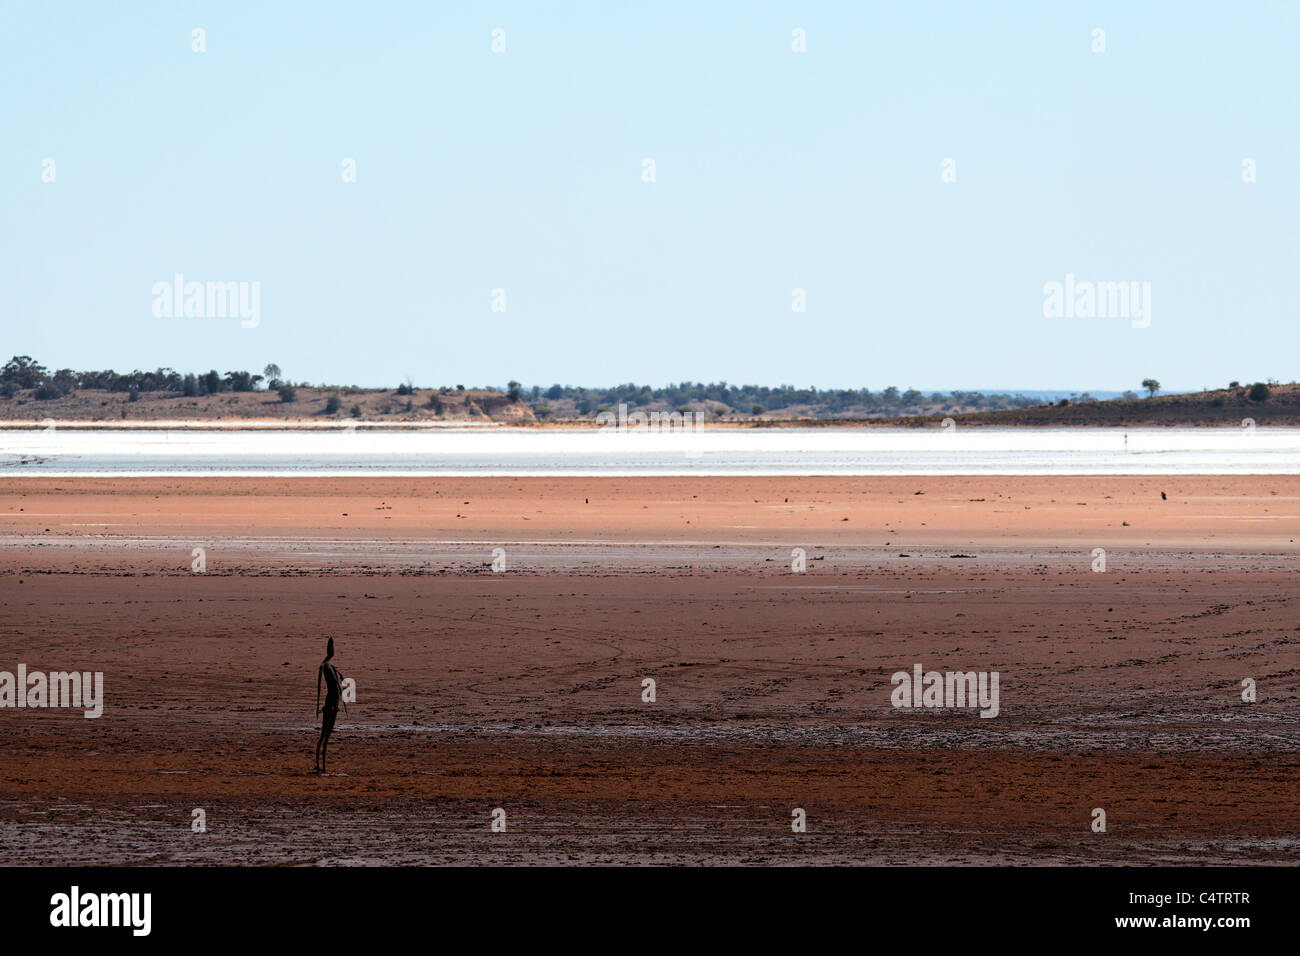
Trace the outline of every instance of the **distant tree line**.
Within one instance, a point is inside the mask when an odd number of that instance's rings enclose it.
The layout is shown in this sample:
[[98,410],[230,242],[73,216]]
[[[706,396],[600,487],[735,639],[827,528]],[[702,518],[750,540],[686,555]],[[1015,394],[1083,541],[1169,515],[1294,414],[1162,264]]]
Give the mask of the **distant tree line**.
[[[820,407],[831,414],[853,408],[888,410],[930,405],[988,409],[1029,407],[1043,403],[1026,396],[956,391],[926,395],[912,388],[902,391],[893,385],[876,392],[866,389],[819,389],[815,387],[736,385],[723,382],[705,384],[687,381],[658,388],[630,383],[604,388],[591,388],[556,385],[544,389],[534,385],[528,391],[531,401],[571,399],[580,415],[625,403],[633,407],[664,403],[676,408],[710,400],[745,410],[778,410],[801,405]],[[28,356],[15,356],[0,369],[0,392],[10,398],[20,389],[34,389],[36,399],[60,398],[80,388],[132,393],[159,392],[190,396],[256,391],[264,382],[269,389],[279,391],[283,400],[294,401],[294,384],[282,379],[280,367],[271,363],[259,374],[241,370],[182,374],[170,368],[120,373],[113,370],[77,371],[68,368],[51,371]],[[513,379],[504,390],[511,401],[524,401],[526,389]],[[400,395],[412,395],[416,388],[409,379],[396,389]]]
[[[531,387],[532,401],[571,399],[580,415],[624,403],[630,406],[644,406],[662,402],[676,408],[699,402],[716,401],[734,408],[747,409],[779,410],[797,406],[816,406],[832,414],[852,409],[889,410],[931,405],[988,409],[1032,407],[1043,404],[1039,399],[1002,393],[987,395],[977,392],[956,391],[926,394],[911,388],[901,391],[895,385],[873,392],[869,389],[819,389],[815,387],[736,385],[723,381],[708,384],[686,381],[658,388],[630,383],[607,388],[585,388],[555,384],[547,388]],[[518,395],[518,383],[512,382],[510,392]]]
[[[19,389],[32,389],[37,400],[47,400],[63,397],[79,389],[94,389],[137,394],[143,392],[162,392],[188,396],[202,396],[224,392],[253,392],[268,376],[241,370],[183,374],[169,368],[121,373],[112,370],[80,371],[64,368],[52,372],[29,356],[14,356],[0,370],[0,394],[11,399]],[[274,370],[274,379],[268,383],[274,388],[283,388],[286,383],[278,382],[279,368],[271,364],[266,371]]]
[[[511,402],[530,401],[536,410],[552,411],[545,403],[570,399],[575,413],[583,416],[626,404],[631,407],[665,404],[675,409],[685,409],[697,403],[715,402],[756,415],[805,405],[829,416],[854,411],[900,414],[924,408],[990,410],[1027,408],[1049,403],[1019,394],[985,394],[976,391],[924,392],[890,386],[874,392],[869,389],[819,389],[815,387],[736,385],[723,381],[705,384],[687,381],[658,388],[634,383],[594,388],[559,385],[525,387],[512,379],[503,391]],[[260,374],[239,370],[182,374],[170,368],[120,373],[113,370],[79,371],[66,368],[51,371],[28,356],[15,356],[0,368],[0,397],[13,398],[19,390],[32,390],[36,400],[57,399],[81,389],[129,393],[132,398],[143,392],[161,392],[193,398],[227,392],[252,392],[263,385],[279,394],[282,402],[296,401],[295,383],[283,378],[279,365],[269,363]],[[1263,402],[1270,396],[1267,384],[1257,382],[1249,388],[1249,399]],[[1061,405],[1096,402],[1086,391],[1059,401]],[[429,407],[440,412],[443,402],[439,395],[451,390],[444,386],[429,397]],[[412,396],[417,388],[409,377],[395,389],[398,395]],[[1141,385],[1153,397],[1162,386],[1151,377]],[[1137,399],[1136,393],[1124,392],[1124,399]],[[1240,388],[1236,381],[1228,389]],[[353,387],[348,392],[364,391]]]

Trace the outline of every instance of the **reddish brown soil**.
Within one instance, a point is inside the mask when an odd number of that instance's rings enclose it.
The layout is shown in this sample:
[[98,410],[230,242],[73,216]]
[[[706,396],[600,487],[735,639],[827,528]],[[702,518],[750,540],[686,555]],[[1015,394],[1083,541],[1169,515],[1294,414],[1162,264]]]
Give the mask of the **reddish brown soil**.
[[[0,492],[0,670],[103,670],[107,703],[98,721],[69,710],[0,709],[0,850],[8,863],[1122,863],[1274,863],[1300,860],[1300,591],[1297,587],[1300,478],[969,478],[845,479],[4,479]],[[893,709],[889,676],[918,662],[933,670],[998,670],[1001,715]],[[326,776],[313,774],[315,672],[328,634],[338,641],[337,665],[357,682],[357,700],[339,719]],[[808,833],[791,832],[791,809],[807,810]],[[790,571],[792,548],[807,549],[807,573]],[[1241,702],[1244,677],[1258,681],[1258,703]],[[206,549],[207,573],[190,573],[194,547]],[[191,810],[202,807],[209,832],[191,832]],[[506,833],[488,829],[495,807],[506,809]],[[505,548],[507,571],[491,572],[492,548]],[[1090,571],[1095,547],[1107,549],[1107,571]],[[1108,832],[1089,829],[1096,807],[1107,811]],[[643,678],[657,681],[655,703],[641,701]]]

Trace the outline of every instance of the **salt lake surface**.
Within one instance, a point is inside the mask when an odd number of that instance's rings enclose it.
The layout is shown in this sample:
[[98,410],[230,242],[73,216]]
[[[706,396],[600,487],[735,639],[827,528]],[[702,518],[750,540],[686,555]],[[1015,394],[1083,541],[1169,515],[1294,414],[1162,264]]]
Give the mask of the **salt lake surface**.
[[0,474],[49,476],[230,475],[531,475],[535,476],[722,475],[1161,474],[1300,474],[1300,428],[1096,428],[1050,429],[935,428],[913,429],[852,428],[710,429],[665,431],[462,428],[371,429],[364,424],[347,428],[273,429],[93,429],[0,430]]

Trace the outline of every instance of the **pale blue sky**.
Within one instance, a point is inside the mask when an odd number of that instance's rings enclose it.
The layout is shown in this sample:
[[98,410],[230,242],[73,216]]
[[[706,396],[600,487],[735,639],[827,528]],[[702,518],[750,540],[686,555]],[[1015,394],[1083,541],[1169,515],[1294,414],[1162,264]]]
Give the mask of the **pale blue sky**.
[[[419,385],[709,380],[846,387],[1129,389],[1148,376],[1188,389],[1240,380],[1299,377],[1300,5],[1293,3],[727,3],[71,3],[4,0],[0,5],[0,245],[4,356],[27,352],[53,368],[259,368],[273,359],[294,379],[394,386],[409,374]],[[1072,273],[1080,279],[1151,282],[1151,327],[1136,330],[1127,319],[1044,319],[1042,286]],[[187,279],[261,282],[261,325],[245,330],[235,318],[155,318],[150,287],[180,271]],[[790,52],[793,28],[807,30],[807,53]],[[807,289],[808,312],[791,312],[793,288]],[[207,53],[191,52],[192,28],[206,29]],[[340,181],[344,157],[357,160],[357,183]],[[507,312],[490,312],[492,289],[505,288]],[[1240,181],[1244,157],[1257,161],[1257,183]],[[944,158],[956,159],[957,182],[940,182]],[[642,183],[642,158],[655,159],[657,182]],[[506,30],[506,53],[490,51],[494,27]],[[1093,28],[1106,30],[1106,53],[1091,52]],[[56,160],[56,182],[41,182],[44,158]]]

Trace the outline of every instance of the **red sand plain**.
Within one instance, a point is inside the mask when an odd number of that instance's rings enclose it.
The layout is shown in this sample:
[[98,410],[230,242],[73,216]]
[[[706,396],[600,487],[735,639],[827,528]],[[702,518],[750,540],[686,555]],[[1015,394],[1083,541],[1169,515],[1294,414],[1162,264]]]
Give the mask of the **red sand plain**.
[[[662,478],[0,479],[0,670],[102,670],[107,701],[97,721],[70,710],[0,709],[0,849],[7,863],[357,864],[522,863],[950,864],[1293,863],[1300,859],[1300,559],[1300,477],[987,477],[887,478]],[[1000,715],[982,720],[975,711],[892,708],[890,674],[917,664],[933,669],[1000,673]],[[335,636],[342,673],[356,679],[357,699],[338,720],[327,775],[313,774],[315,676],[327,636]],[[807,833],[791,832],[793,809],[806,810]],[[1258,702],[1241,701],[1245,677],[1257,681]],[[1092,832],[1093,808],[1107,812],[1107,832]],[[494,808],[506,810],[506,832],[489,829]],[[206,811],[207,833],[190,829],[195,807]],[[794,548],[806,551],[807,571],[791,571]],[[192,573],[193,549],[203,548],[206,573]],[[656,702],[642,701],[644,678],[656,680]],[[1106,571],[1093,572],[1095,548],[1106,549]]]

